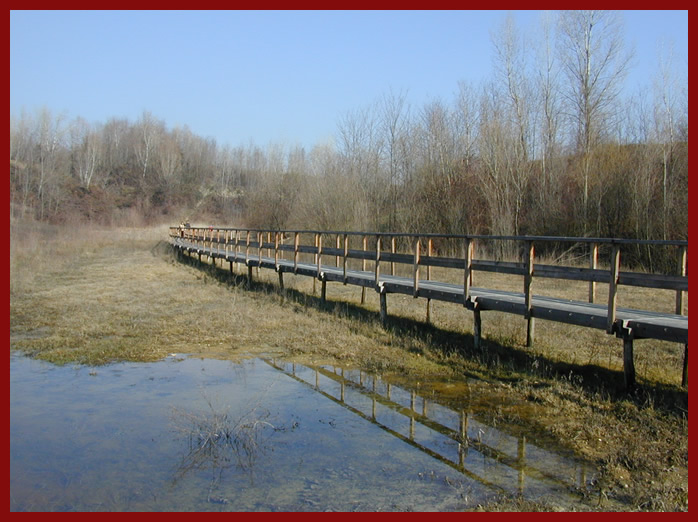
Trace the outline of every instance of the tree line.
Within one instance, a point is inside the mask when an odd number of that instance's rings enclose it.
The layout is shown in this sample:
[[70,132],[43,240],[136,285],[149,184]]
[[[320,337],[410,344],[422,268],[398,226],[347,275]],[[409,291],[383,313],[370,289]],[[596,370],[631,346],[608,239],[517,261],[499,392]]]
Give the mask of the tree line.
[[115,118],[103,123],[90,123],[80,117],[70,120],[45,108],[11,117],[10,162],[11,216],[57,221],[79,217],[103,223],[119,223],[125,220],[206,220],[252,227],[512,235],[552,235],[670,239],[688,239],[688,78],[679,78],[670,56],[662,56],[652,83],[633,95],[624,95],[625,78],[632,64],[632,53],[624,45],[620,18],[612,11],[565,11],[546,14],[533,38],[523,36],[510,15],[492,32],[493,66],[491,75],[478,84],[460,82],[452,99],[433,99],[416,108],[409,103],[407,92],[389,91],[373,102],[340,115],[333,140],[309,148],[271,144],[264,147],[252,144],[233,146],[195,135],[187,127],[168,128],[166,123],[145,110],[136,122]]

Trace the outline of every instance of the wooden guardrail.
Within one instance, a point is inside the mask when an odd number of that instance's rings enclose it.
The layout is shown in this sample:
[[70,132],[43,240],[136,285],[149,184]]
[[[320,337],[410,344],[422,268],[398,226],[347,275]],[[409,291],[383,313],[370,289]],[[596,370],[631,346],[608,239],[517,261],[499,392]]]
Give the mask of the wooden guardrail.
[[[533,343],[536,318],[600,329],[623,339],[625,384],[634,387],[633,339],[648,338],[684,343],[684,365],[682,385],[687,386],[688,319],[685,305],[688,288],[687,261],[687,241],[663,241],[576,237],[455,235],[296,230],[272,230],[222,227],[179,227],[169,228],[173,246],[179,250],[229,261],[231,272],[235,263],[245,264],[251,280],[253,267],[275,269],[282,287],[284,273],[305,275],[321,282],[324,301],[327,280],[361,286],[363,302],[366,288],[374,288],[380,295],[380,309],[382,322],[387,319],[387,293],[400,293],[427,299],[427,322],[432,299],[462,304],[474,313],[474,337],[476,348],[481,346],[481,311],[492,310],[522,315],[527,320],[527,346]],[[621,270],[621,250],[639,246],[672,248],[676,250],[677,267],[674,274],[652,274]],[[661,313],[648,309],[630,309],[617,307],[618,288],[622,286],[640,287],[673,291],[676,295],[674,313]],[[582,302],[536,295],[534,281],[537,277],[587,282],[589,286],[588,299]],[[566,266],[536,262],[535,245],[568,245],[585,250],[589,267]],[[506,292],[474,286],[474,273],[479,271],[522,276],[522,292]],[[514,252],[516,260],[476,258],[476,245],[493,244],[490,250]],[[432,280],[432,266],[462,273],[449,281]],[[606,304],[596,303],[598,284],[607,285],[608,297]],[[608,268],[599,268],[599,247],[608,249]],[[399,267],[409,272],[408,276],[396,274]]]

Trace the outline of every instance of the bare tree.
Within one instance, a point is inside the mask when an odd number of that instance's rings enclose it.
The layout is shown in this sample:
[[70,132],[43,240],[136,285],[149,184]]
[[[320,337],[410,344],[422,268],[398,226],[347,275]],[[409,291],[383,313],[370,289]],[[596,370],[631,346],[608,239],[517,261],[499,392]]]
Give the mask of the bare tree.
[[379,105],[381,129],[384,135],[383,141],[385,145],[384,152],[386,156],[388,179],[388,197],[389,209],[388,230],[396,230],[398,226],[399,195],[401,186],[411,175],[408,140],[409,124],[409,106],[406,99],[406,93],[401,92],[396,94],[391,91],[381,99]]
[[539,130],[542,153],[540,155],[542,163],[542,184],[544,188],[548,185],[550,164],[553,158],[559,154],[558,145],[560,126],[560,97],[559,68],[553,50],[554,36],[550,12],[545,12],[541,19],[541,35],[538,40],[536,68],[535,88],[538,93],[538,103],[540,115]]
[[338,152],[341,162],[341,167],[344,173],[354,185],[357,202],[356,210],[359,228],[366,230],[381,230],[386,227],[381,214],[383,201],[387,192],[387,184],[381,173],[381,159],[385,145],[381,134],[379,121],[376,116],[377,112],[375,104],[361,109],[350,111],[343,115],[338,124]]
[[553,13],[545,12],[540,17],[538,29],[531,40],[535,43],[532,49],[534,57],[530,80],[529,102],[531,123],[531,134],[534,138],[532,154],[536,161],[532,168],[529,198],[531,205],[528,222],[528,230],[538,234],[546,234],[558,226],[562,209],[561,195],[563,186],[562,159],[562,144],[560,138],[561,123],[560,68],[554,50],[555,38]]
[[531,153],[534,134],[531,129],[532,113],[532,98],[530,82],[527,76],[527,66],[525,54],[525,47],[512,17],[508,15],[504,21],[499,33],[492,37],[495,50],[495,77],[502,90],[496,101],[501,105],[495,111],[498,120],[493,122],[497,127],[503,149],[496,154],[504,159],[504,196],[507,201],[506,205],[511,211],[512,227],[515,234],[521,233],[521,218],[524,199],[532,172]]
[[19,204],[19,216],[23,217],[29,208],[29,200],[32,194],[32,186],[33,180],[32,171],[35,147],[33,131],[34,124],[31,115],[23,110],[18,119],[11,117],[10,136],[10,184],[12,203]]
[[565,98],[575,137],[576,150],[581,154],[583,160],[582,171],[583,180],[582,213],[585,229],[587,225],[591,160],[591,154],[594,146],[600,143],[607,129],[607,121],[615,109],[622,85],[630,64],[632,53],[626,52],[623,42],[622,24],[617,14],[610,11],[585,10],[583,11],[562,11],[560,18],[560,53],[562,66],[568,81]]
[[669,184],[672,177],[672,170],[677,138],[678,102],[677,96],[679,89],[676,75],[673,70],[673,50],[669,48],[666,56],[659,54],[659,69],[654,82],[655,104],[654,112],[655,128],[655,138],[661,144],[662,164],[662,237],[666,240],[668,225],[669,199]]
[[38,147],[38,167],[39,173],[37,187],[37,194],[39,201],[39,219],[44,219],[47,210],[46,206],[50,203],[49,195],[56,187],[58,178],[60,173],[58,168],[59,156],[63,148],[66,130],[63,126],[64,116],[54,117],[48,108],[39,109],[36,131],[37,136],[35,140]]
[[506,95],[502,100],[508,108],[509,116],[517,132],[517,155],[523,164],[527,162],[530,156],[530,91],[529,82],[526,75],[527,69],[525,48],[519,35],[512,15],[508,14],[504,21],[500,30],[492,37],[495,53],[495,68],[496,76],[503,88]]
[[98,130],[93,130],[88,122],[82,118],[78,117],[72,123],[70,128],[71,150],[73,160],[74,170],[82,187],[89,189],[101,160],[102,152],[102,148],[101,136]]
[[142,178],[145,179],[148,169],[152,164],[162,125],[149,111],[143,111],[141,118],[137,124],[138,140],[135,146],[135,152],[142,170]]
[[331,142],[315,145],[309,154],[307,173],[308,177],[303,197],[299,203],[300,219],[310,227],[323,230],[355,229],[363,226],[362,220],[357,219],[362,205],[361,193],[357,191],[351,177],[341,170],[341,159]]
[[516,156],[517,139],[504,112],[504,105],[501,100],[502,94],[493,86],[484,86],[481,100],[480,119],[480,127],[478,135],[478,148],[482,165],[477,187],[486,203],[489,217],[489,233],[497,235],[512,235],[516,233],[515,185],[511,175]]
[[479,119],[477,94],[473,86],[465,82],[459,82],[459,87],[454,114],[454,125],[456,129],[457,135],[459,155],[462,157],[465,171],[469,171],[471,163],[475,157],[477,152],[476,146],[477,136],[477,131]]
[[123,179],[122,171],[126,169],[129,165],[132,152],[129,142],[130,126],[127,120],[113,118],[106,122],[102,127],[102,136],[101,140],[104,148],[103,155],[103,163],[104,175],[100,183],[115,182],[118,186]]
[[178,174],[181,167],[181,152],[178,144],[176,140],[171,134],[163,134],[157,145],[157,162],[161,176],[168,183],[172,183]]
[[218,150],[216,162],[217,184],[221,193],[225,194],[229,192],[232,186],[235,169],[234,168],[234,153],[229,145],[225,145]]

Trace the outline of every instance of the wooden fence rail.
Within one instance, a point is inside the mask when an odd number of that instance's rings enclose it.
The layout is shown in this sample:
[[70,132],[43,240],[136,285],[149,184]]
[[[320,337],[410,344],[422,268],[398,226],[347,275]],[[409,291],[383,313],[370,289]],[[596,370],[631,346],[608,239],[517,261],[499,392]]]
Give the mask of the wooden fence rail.
[[[393,293],[427,298],[427,322],[429,318],[431,299],[461,304],[473,312],[475,348],[481,349],[481,311],[497,311],[521,315],[527,322],[527,346],[533,343],[536,318],[603,330],[623,340],[625,386],[631,389],[635,384],[633,339],[656,339],[684,344],[684,361],[682,385],[687,387],[688,319],[685,303],[688,289],[687,260],[687,241],[659,241],[622,239],[536,236],[504,236],[373,233],[341,231],[279,230],[215,227],[170,227],[171,242],[176,251],[228,261],[232,273],[234,264],[245,264],[251,281],[254,267],[276,270],[282,289],[284,272],[308,276],[321,283],[321,299],[325,299],[327,281],[360,286],[364,303],[366,288],[373,288],[380,294],[380,319],[385,323],[387,316],[387,295]],[[639,245],[651,245],[676,248],[677,268],[674,274],[652,274],[621,270],[621,249]],[[676,293],[675,313],[661,313],[646,309],[630,309],[616,306],[619,286],[668,290]],[[584,245],[588,251],[589,268],[538,263],[535,256],[535,245]],[[539,278],[589,282],[588,301],[579,301],[536,295],[534,281]],[[522,276],[522,292],[503,291],[474,286],[474,274],[479,271]],[[493,242],[515,244],[516,260],[475,258],[481,246]],[[458,283],[432,280],[432,266],[462,272]],[[599,268],[599,246],[610,249],[608,268]],[[608,285],[608,299],[606,304],[596,303],[598,284]],[[400,265],[410,273],[409,277],[396,275]],[[434,245],[439,242],[441,252]]]

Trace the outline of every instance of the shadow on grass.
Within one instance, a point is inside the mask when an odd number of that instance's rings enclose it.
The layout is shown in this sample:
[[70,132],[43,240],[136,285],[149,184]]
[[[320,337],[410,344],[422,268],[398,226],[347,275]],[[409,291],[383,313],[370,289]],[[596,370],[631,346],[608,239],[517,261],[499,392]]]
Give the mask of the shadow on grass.
[[[409,338],[422,341],[440,350],[446,355],[457,354],[469,361],[473,361],[482,367],[488,378],[506,382],[543,378],[568,380],[590,393],[598,394],[613,401],[632,401],[640,407],[651,406],[664,412],[681,417],[687,417],[688,407],[688,391],[684,389],[660,383],[640,383],[631,391],[625,390],[623,372],[589,364],[583,365],[558,361],[483,337],[480,349],[474,348],[473,334],[442,329],[425,322],[389,314],[384,327],[399,338]],[[241,275],[189,255],[179,255],[170,247],[169,252],[177,261],[204,271],[214,280],[230,286],[243,287],[249,291],[267,295],[279,295],[282,300],[362,322],[380,324],[379,312],[344,301],[323,300],[319,297],[289,288],[281,289],[278,284],[248,279],[247,275]],[[473,373],[466,376],[484,378]]]

